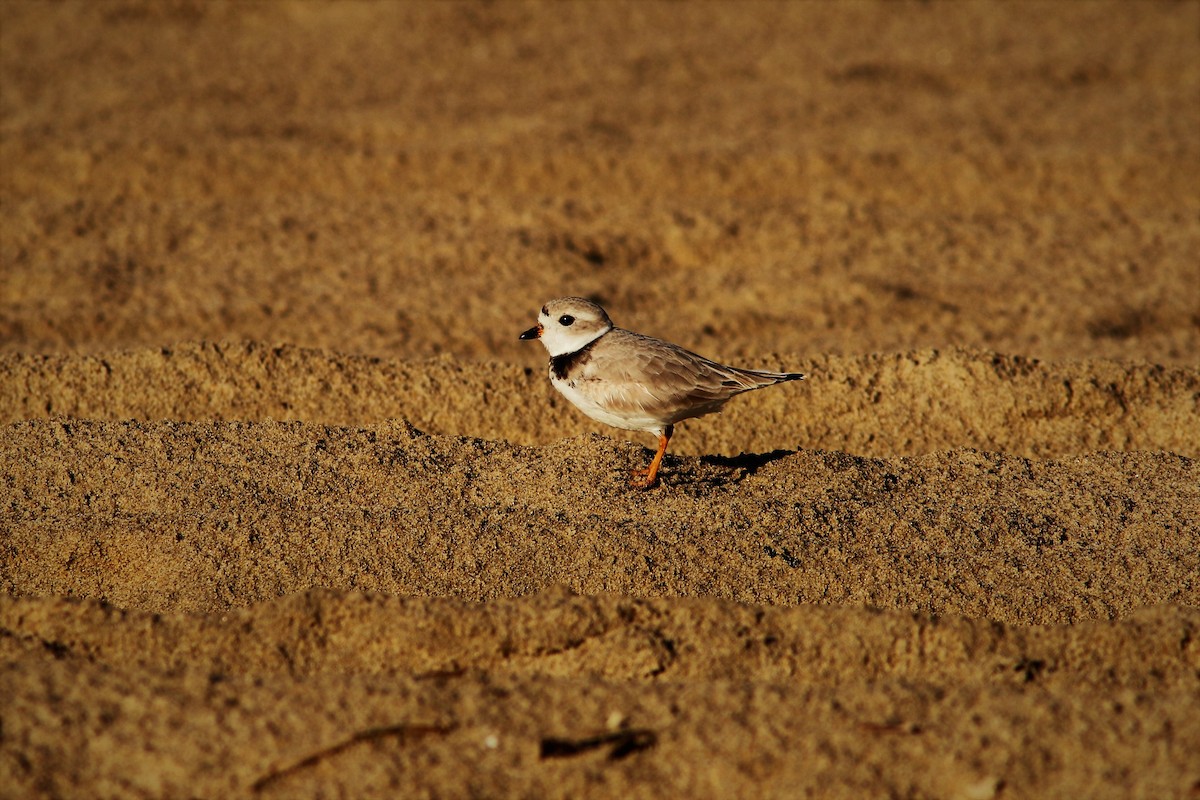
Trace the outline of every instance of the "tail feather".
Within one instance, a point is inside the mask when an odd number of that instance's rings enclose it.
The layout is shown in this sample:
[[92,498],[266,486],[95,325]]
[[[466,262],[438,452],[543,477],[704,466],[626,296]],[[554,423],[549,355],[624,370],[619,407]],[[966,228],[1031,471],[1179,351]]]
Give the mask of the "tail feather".
[[726,368],[730,378],[723,382],[730,386],[739,386],[744,391],[762,388],[784,382],[804,379],[805,375],[801,373],[784,373],[768,371],[736,368]]
[[805,375],[801,373],[785,373],[761,370],[743,369],[739,371],[761,378],[771,380],[777,383],[795,380],[804,379]]

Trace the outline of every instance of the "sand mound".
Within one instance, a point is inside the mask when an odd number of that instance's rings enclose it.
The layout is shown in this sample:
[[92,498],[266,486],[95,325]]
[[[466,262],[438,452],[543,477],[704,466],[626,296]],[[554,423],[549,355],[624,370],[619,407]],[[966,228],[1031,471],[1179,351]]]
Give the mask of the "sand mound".
[[405,424],[349,429],[303,423],[19,422],[3,431],[3,466],[11,491],[8,509],[11,554],[2,573],[9,592],[84,595],[147,609],[219,610],[315,586],[484,599],[565,584],[577,591],[676,596],[707,595],[758,603],[832,602],[862,604],[1033,623],[1112,617],[1152,603],[1194,601],[1200,594],[1200,471],[1192,460],[1170,454],[1096,454],[1063,461],[1039,461],[967,450],[914,458],[870,459],[820,451],[780,452],[734,458],[671,458],[663,488],[649,495],[629,489],[626,476],[648,453],[594,435],[542,448],[422,434]]

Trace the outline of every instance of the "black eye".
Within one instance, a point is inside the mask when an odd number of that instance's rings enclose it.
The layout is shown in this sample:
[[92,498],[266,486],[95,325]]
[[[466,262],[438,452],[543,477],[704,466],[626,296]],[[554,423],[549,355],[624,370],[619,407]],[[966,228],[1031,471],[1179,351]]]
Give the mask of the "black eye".
[[574,316],[568,315],[563,315],[558,319],[559,324],[563,326],[569,326],[573,324],[575,320]]

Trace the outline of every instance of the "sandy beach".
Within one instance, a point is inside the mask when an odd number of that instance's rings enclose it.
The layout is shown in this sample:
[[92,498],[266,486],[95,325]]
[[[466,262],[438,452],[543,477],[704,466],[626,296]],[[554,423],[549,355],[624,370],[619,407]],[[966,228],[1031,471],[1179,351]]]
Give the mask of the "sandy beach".
[[[371,3],[11,2],[0,7],[0,698],[0,796],[61,798],[298,797],[1194,798],[1200,795],[1200,80],[1200,3]],[[656,489],[630,489],[628,472],[648,462],[652,437],[591,423],[550,388],[542,346],[517,340],[546,300],[569,294],[600,301],[617,323],[738,366],[806,372],[808,379],[736,398],[723,413],[679,425]]]

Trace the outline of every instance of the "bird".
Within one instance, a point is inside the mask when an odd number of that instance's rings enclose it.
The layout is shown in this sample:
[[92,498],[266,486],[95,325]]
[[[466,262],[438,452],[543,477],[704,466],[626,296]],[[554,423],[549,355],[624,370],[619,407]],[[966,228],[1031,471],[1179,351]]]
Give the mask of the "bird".
[[631,486],[647,489],[654,485],[676,423],[719,411],[734,395],[802,378],[805,374],[744,369],[718,363],[674,344],[615,326],[602,306],[582,297],[565,297],[549,301],[541,307],[537,324],[519,335],[519,341],[540,340],[549,354],[548,374],[553,387],[589,418],[620,429],[648,432],[658,437],[657,450],[647,469],[635,470]]

